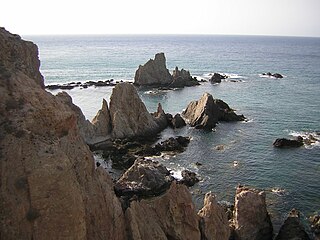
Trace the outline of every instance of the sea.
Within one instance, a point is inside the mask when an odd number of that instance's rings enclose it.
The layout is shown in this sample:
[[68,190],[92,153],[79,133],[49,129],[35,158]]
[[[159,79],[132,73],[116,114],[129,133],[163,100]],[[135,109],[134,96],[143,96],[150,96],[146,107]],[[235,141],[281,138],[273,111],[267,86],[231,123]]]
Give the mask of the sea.
[[[187,169],[197,173],[201,181],[190,189],[197,206],[201,207],[204,194],[210,191],[216,195],[219,201],[233,203],[236,189],[239,184],[260,189],[266,192],[267,205],[276,231],[292,208],[298,209],[306,223],[309,216],[320,212],[320,54],[320,38],[256,36],[192,35],[70,35],[68,36],[23,36],[38,45],[41,64],[41,71],[44,76],[46,85],[115,79],[114,81],[133,81],[138,66],[144,64],[158,52],[165,52],[167,68],[171,71],[177,66],[190,71],[191,75],[207,81],[214,72],[224,73],[230,77],[219,84],[204,82],[199,86],[171,90],[137,89],[149,112],[156,112],[157,104],[161,103],[165,112],[173,114],[181,113],[191,101],[197,100],[206,92],[228,103],[238,114],[242,114],[247,118],[247,122],[220,123],[211,133],[189,127],[174,130],[166,129],[161,134],[162,139],[179,135],[191,137],[191,142],[184,153],[173,155],[164,155],[156,159],[169,168],[177,178],[183,169]],[[90,87],[86,89],[76,88],[66,91],[73,97],[73,102],[81,108],[87,119],[91,120],[101,107],[103,97],[108,101],[112,92],[112,87]],[[307,138],[311,136],[317,140],[310,145],[291,149],[279,149],[272,147],[276,138],[292,138],[299,135]],[[283,74],[284,78],[278,79],[261,75],[267,72]],[[51,93],[56,94],[60,90],[55,90]]]

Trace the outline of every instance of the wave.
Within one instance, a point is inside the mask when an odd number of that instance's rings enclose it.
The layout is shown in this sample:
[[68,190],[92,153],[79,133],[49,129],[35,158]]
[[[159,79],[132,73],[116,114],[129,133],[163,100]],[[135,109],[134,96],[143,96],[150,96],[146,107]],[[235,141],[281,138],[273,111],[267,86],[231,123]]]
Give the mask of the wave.
[[289,135],[295,137],[301,136],[303,139],[305,144],[305,148],[309,148],[318,147],[320,146],[320,131],[293,131],[287,130],[289,131]]
[[272,193],[279,196],[283,196],[287,194],[286,193],[285,189],[284,189],[277,187],[273,187],[275,188],[271,188],[270,191]]
[[[247,82],[243,79],[246,79],[246,77],[238,74],[232,73],[216,72],[222,75],[223,75],[228,77],[226,79],[222,79],[223,82]],[[210,80],[210,79],[213,75],[215,73],[206,73],[201,76],[199,76],[200,80],[202,78],[206,80]]]

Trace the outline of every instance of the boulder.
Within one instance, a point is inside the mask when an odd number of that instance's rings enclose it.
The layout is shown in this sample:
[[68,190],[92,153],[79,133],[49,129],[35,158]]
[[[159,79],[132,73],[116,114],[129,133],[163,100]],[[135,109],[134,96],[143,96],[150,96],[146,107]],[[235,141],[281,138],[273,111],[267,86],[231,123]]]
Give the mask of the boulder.
[[265,73],[261,74],[269,77],[279,78],[283,78],[283,75],[282,75],[278,73],[271,74],[273,73],[270,72]]
[[224,79],[228,78],[229,77],[223,74],[215,73],[214,73],[210,79],[209,81],[212,83],[221,83],[221,80]]
[[153,239],[166,240],[170,239],[181,240],[192,240],[201,238],[199,226],[199,218],[196,213],[196,208],[192,201],[192,197],[186,186],[173,182],[171,185],[169,190],[164,194],[155,198],[143,199],[139,201],[132,201],[129,208],[126,210],[125,214],[130,234],[130,239],[136,240]]
[[311,229],[314,235],[315,239],[315,240],[319,240],[320,238],[320,215],[318,214],[315,215],[310,217],[309,220],[311,227]]
[[280,229],[278,234],[275,239],[276,240],[298,240],[296,239],[303,240],[310,240],[310,239],[304,228],[300,218],[300,213],[296,209],[292,209],[289,214],[288,217],[283,224]]
[[213,99],[212,95],[206,92],[198,101],[194,101],[189,104],[186,109],[182,114],[182,115],[187,121],[190,125],[196,128],[199,128],[207,130],[212,130],[216,125],[220,121],[242,121],[246,118],[242,115],[237,115],[226,103],[221,100],[217,99]]
[[272,240],[273,236],[273,229],[269,214],[266,207],[265,192],[256,190],[243,187],[238,187],[236,192],[235,201],[234,227],[235,231],[235,239],[244,240],[251,240],[255,239],[264,240]]
[[77,117],[70,107],[59,98],[44,90],[42,78],[39,69],[39,61],[37,55],[37,48],[34,44],[24,41],[19,37],[0,28],[0,58],[2,75],[0,74],[0,173],[0,239],[127,239],[125,219],[120,203],[113,190],[113,182],[109,175],[100,167],[96,168],[92,154],[80,134]]
[[183,151],[185,147],[187,147],[190,141],[190,138],[188,137],[179,136],[175,138],[174,137],[170,137],[170,138],[155,145],[154,148],[158,151],[176,151],[181,152]]
[[197,213],[201,217],[200,223],[200,227],[202,235],[202,239],[211,239],[228,240],[230,236],[230,232],[228,219],[224,209],[216,200],[215,196],[210,192],[205,195],[203,208]]
[[172,81],[172,77],[167,68],[166,67],[166,59],[164,53],[157,53],[154,59],[155,60],[151,59],[144,65],[140,65],[138,69],[135,74],[134,81],[134,85],[139,86],[151,86],[155,87],[168,86]]
[[171,122],[171,126],[174,128],[181,128],[185,126],[186,126],[186,124],[184,120],[181,116],[180,114],[176,114],[172,119]]
[[115,191],[118,196],[131,196],[136,195],[140,197],[153,196],[158,195],[162,193],[168,189],[173,179],[169,172],[163,165],[158,162],[141,158],[136,160],[134,164],[127,170],[115,184]]
[[128,83],[120,83],[114,87],[110,100],[110,114],[111,120],[112,130],[111,134],[113,138],[129,138],[145,136],[152,136],[158,133],[162,129],[160,127],[152,116],[147,110],[144,104],[140,98],[135,88],[132,84]]
[[153,113],[152,116],[153,116],[156,123],[158,124],[159,128],[160,131],[164,129],[168,126],[168,123],[167,116],[163,109],[161,104],[159,102],[158,105],[157,112]]
[[192,86],[200,85],[198,81],[190,75],[190,72],[183,69],[179,70],[177,66],[173,72],[172,76],[172,80],[173,79],[171,84],[168,86],[171,88],[180,88]]
[[196,173],[192,172],[188,170],[183,170],[181,173],[182,179],[178,182],[184,184],[189,187],[191,187],[200,181],[197,176]]
[[299,135],[296,139],[290,140],[292,139],[280,138],[276,139],[274,143],[273,144],[274,147],[283,148],[290,147],[294,147],[294,148],[303,146],[304,144],[303,138],[300,136]]

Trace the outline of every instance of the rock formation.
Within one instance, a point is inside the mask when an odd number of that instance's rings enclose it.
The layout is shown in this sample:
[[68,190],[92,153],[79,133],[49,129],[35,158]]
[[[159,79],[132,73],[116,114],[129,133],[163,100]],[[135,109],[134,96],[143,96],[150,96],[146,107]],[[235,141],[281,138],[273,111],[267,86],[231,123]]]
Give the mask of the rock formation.
[[200,100],[191,102],[186,109],[182,114],[182,115],[188,122],[192,127],[198,128],[202,128],[200,129],[210,130],[215,127],[218,121],[242,121],[246,118],[242,115],[237,115],[226,103],[221,100],[217,99],[213,99],[212,95],[208,93],[204,93]]
[[169,86],[171,88],[182,88],[186,86],[189,87],[189,86],[193,86],[200,85],[198,81],[190,75],[190,72],[183,69],[179,70],[177,66],[173,72],[172,76],[172,80],[173,79]]
[[223,74],[215,73],[214,73],[210,79],[209,81],[212,83],[221,83],[221,80],[224,79],[228,78],[229,77]]
[[277,73],[272,74],[271,72],[266,72],[268,73],[263,73],[262,75],[275,78],[283,78],[283,76],[281,74]]
[[168,170],[161,164],[157,162],[151,160],[147,160],[142,158],[143,159],[137,159],[133,165],[129,168],[115,184],[115,190],[118,196],[131,196],[136,195],[142,197],[159,195],[169,188],[173,178]]
[[199,218],[196,213],[194,204],[192,202],[191,195],[186,186],[181,184],[177,184],[173,182],[169,190],[164,195],[154,198],[131,202],[130,206],[125,212],[126,219],[129,225],[130,239],[138,240],[153,239],[168,240],[166,239],[187,240],[193,240],[200,239]]
[[144,104],[141,100],[135,88],[132,84],[126,83],[121,83],[114,87],[110,100],[110,111],[112,130],[112,138],[127,138],[141,136],[149,136],[158,133],[161,129],[155,120],[152,116],[147,110]]
[[93,118],[92,123],[94,127],[94,131],[96,136],[101,136],[103,137],[108,136],[111,132],[111,120],[110,113],[108,107],[108,105],[105,99],[103,99],[103,101],[102,108],[98,111],[97,115]]
[[268,213],[266,207],[265,192],[247,188],[243,187],[238,187],[236,192],[235,203],[234,225],[235,229],[235,239],[244,240],[271,240],[273,237],[273,229],[269,214]]
[[279,232],[275,240],[297,240],[295,239],[304,240],[308,240],[310,239],[304,228],[300,218],[300,214],[296,209],[292,209],[289,214],[288,218],[286,219],[284,223],[281,227]]
[[157,53],[154,59],[155,60],[151,59],[144,65],[140,65],[138,69],[135,74],[134,83],[137,86],[153,86],[157,87],[164,86],[168,86],[172,81],[172,77],[167,68],[166,67],[166,59],[164,53]]
[[280,138],[276,139],[274,143],[273,144],[274,147],[282,148],[289,147],[299,147],[303,146],[304,142],[303,143],[303,138],[300,136],[299,135],[296,139],[292,139]]
[[218,204],[216,200],[214,195],[209,192],[205,195],[204,204],[203,208],[197,213],[201,217],[200,224],[203,239],[211,239],[228,240],[230,236],[230,232],[228,219],[225,211],[223,207]]
[[0,89],[1,100],[0,105],[0,173],[0,233],[1,239],[126,239],[125,220],[120,203],[113,191],[112,180],[102,168],[95,169],[94,160],[92,154],[80,135],[77,124],[77,118],[67,105],[58,98],[45,91],[41,75],[39,71],[39,61],[36,54],[37,50],[36,45],[24,41],[0,28],[1,64]]

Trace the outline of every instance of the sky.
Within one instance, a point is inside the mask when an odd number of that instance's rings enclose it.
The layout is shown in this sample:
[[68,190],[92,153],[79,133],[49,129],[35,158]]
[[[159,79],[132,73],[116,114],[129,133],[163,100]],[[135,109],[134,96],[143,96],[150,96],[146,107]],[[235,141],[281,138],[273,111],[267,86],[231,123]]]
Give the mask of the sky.
[[1,0],[0,25],[13,33],[24,35],[73,34],[216,34],[239,35],[263,35],[286,36],[307,36],[320,37],[320,0],[160,0],[156,1],[148,0],[56,0],[52,1],[42,0]]

